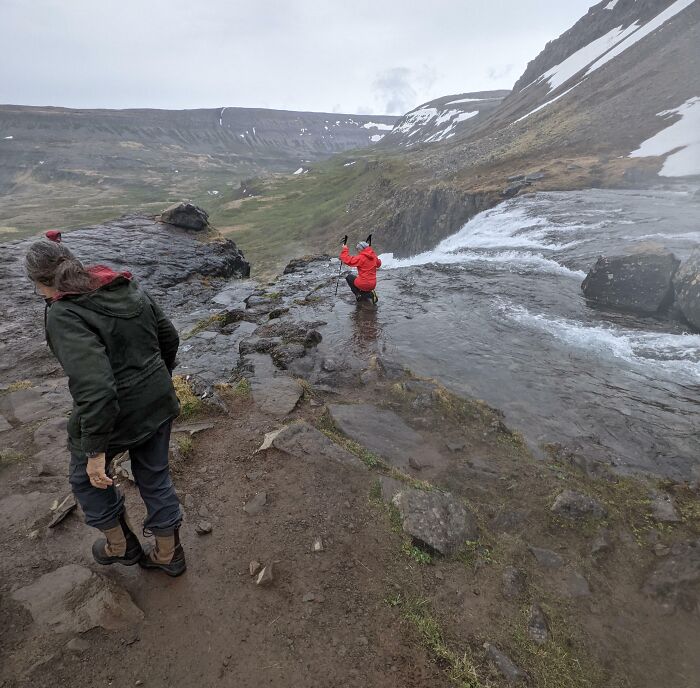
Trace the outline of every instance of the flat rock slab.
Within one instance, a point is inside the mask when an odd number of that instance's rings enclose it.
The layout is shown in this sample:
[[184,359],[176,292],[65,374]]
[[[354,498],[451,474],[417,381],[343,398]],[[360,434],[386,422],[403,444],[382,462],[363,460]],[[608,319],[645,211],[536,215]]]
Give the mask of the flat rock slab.
[[273,447],[288,454],[299,458],[316,457],[328,459],[340,463],[356,467],[364,466],[358,457],[338,445],[321,432],[306,422],[296,422],[282,428],[267,435],[261,448]]
[[301,386],[294,378],[277,371],[270,356],[265,354],[249,354],[244,357],[245,364],[253,369],[253,374],[249,379],[253,400],[263,412],[276,417],[283,417],[289,414],[295,407],[304,392]]
[[697,609],[700,602],[700,539],[684,543],[674,543],[667,557],[655,566],[644,585],[644,592],[660,601],[663,605],[670,609],[678,607],[691,611]]
[[328,409],[334,423],[343,433],[372,452],[379,455],[392,465],[399,468],[408,468],[411,456],[422,464],[433,465],[439,461],[424,444],[421,436],[392,411],[379,408],[370,404],[330,404]]
[[82,633],[99,626],[109,631],[126,628],[140,622],[144,617],[143,613],[134,603],[126,591],[105,577],[96,574],[82,566],[70,564],[42,576],[33,583],[12,593],[13,599],[23,604],[30,612],[35,622],[57,633]]
[[38,520],[49,515],[52,503],[55,499],[55,495],[39,492],[32,492],[27,494],[14,494],[0,500],[0,529],[16,531],[23,529],[31,529]]
[[181,423],[183,424],[178,424],[173,427],[173,433],[186,433],[192,436],[201,432],[215,428],[214,424],[210,423]]
[[383,499],[391,502],[398,510],[401,516],[403,531],[416,541],[441,554],[446,555],[454,553],[467,541],[472,541],[478,539],[478,529],[474,515],[457,499],[449,493],[442,493],[435,491],[422,491],[390,478],[381,478],[381,482]]
[[40,449],[50,448],[54,449],[59,448],[65,453],[67,453],[66,445],[67,443],[67,419],[64,415],[46,421],[39,426],[34,433],[33,438],[34,444]]
[[4,416],[0,414],[0,432],[4,432],[11,429],[12,427],[10,423],[8,422]]
[[34,389],[22,389],[0,397],[0,409],[4,415],[13,418],[20,423],[27,423],[44,419],[55,414],[56,410],[52,403],[48,400],[38,391]]

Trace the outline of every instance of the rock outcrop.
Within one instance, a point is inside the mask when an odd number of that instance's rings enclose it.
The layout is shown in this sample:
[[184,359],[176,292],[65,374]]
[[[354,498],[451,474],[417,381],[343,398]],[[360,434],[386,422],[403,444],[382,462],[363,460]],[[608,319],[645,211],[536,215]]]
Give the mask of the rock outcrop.
[[205,210],[189,202],[183,202],[174,204],[163,211],[160,216],[160,220],[165,223],[197,231],[202,231],[207,229],[209,225],[209,215]]
[[680,262],[673,254],[658,248],[628,255],[611,257],[601,256],[591,269],[581,285],[584,296],[591,302],[614,309],[647,315],[653,315],[667,308],[673,302],[673,280]]
[[675,274],[673,281],[676,303],[684,317],[695,329],[700,330],[700,250],[696,249],[680,267]]

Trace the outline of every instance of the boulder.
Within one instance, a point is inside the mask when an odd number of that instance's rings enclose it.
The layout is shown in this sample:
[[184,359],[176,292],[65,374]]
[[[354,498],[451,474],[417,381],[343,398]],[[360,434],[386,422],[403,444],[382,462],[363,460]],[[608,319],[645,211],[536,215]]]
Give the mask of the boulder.
[[561,516],[574,519],[591,518],[603,518],[606,514],[606,510],[602,504],[593,498],[585,494],[575,491],[566,489],[557,496],[551,508],[552,513]]
[[43,575],[34,582],[13,592],[12,597],[28,609],[36,623],[58,633],[82,633],[98,626],[108,630],[118,630],[134,625],[144,618],[143,612],[135,605],[127,592],[110,580],[76,564],[70,564]]
[[700,331],[700,249],[696,249],[680,267],[675,274],[673,280],[676,302],[686,320],[696,329]]
[[475,517],[461,502],[450,494],[433,491],[429,492],[411,488],[396,480],[385,479],[381,481],[384,500],[391,494],[391,502],[398,510],[401,516],[403,531],[415,541],[445,556],[454,553],[467,541],[472,541],[478,539],[478,529]]
[[181,202],[172,205],[161,213],[160,220],[163,222],[188,229],[199,231],[207,229],[209,225],[208,214],[205,210],[188,202]]
[[654,249],[649,249],[628,255],[612,257],[601,256],[590,270],[581,286],[584,296],[591,302],[618,310],[647,315],[658,313],[672,304],[674,291],[673,280],[680,262],[674,255],[660,248]]

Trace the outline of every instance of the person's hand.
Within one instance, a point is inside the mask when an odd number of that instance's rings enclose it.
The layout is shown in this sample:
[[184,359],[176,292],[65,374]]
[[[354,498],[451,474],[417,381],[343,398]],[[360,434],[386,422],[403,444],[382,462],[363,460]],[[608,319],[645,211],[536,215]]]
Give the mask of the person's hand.
[[345,249],[349,248],[348,247],[348,245],[347,244],[343,244],[342,248]]
[[105,468],[106,458],[105,453],[99,453],[96,457],[88,459],[86,469],[91,485],[99,489],[106,489],[113,484],[113,480],[106,475]]

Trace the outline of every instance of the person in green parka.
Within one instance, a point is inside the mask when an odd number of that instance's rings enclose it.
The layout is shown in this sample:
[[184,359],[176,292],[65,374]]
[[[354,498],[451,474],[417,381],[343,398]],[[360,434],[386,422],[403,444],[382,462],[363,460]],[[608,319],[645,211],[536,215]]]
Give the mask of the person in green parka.
[[[179,535],[182,514],[168,466],[170,432],[173,419],[179,414],[179,403],[171,380],[180,339],[174,327],[151,297],[133,280],[131,274],[99,265],[86,268],[62,242],[58,239],[36,241],[28,250],[25,261],[27,273],[46,302],[45,325],[47,343],[66,373],[74,405],[68,424],[71,488],[84,513],[86,522],[104,533],[92,546],[93,557],[99,564],[137,564],[175,576],[184,572],[187,566]],[[117,490],[108,474],[111,459],[128,449],[133,474],[147,511],[143,532],[154,536],[156,544],[143,548],[127,521],[123,495]]]

